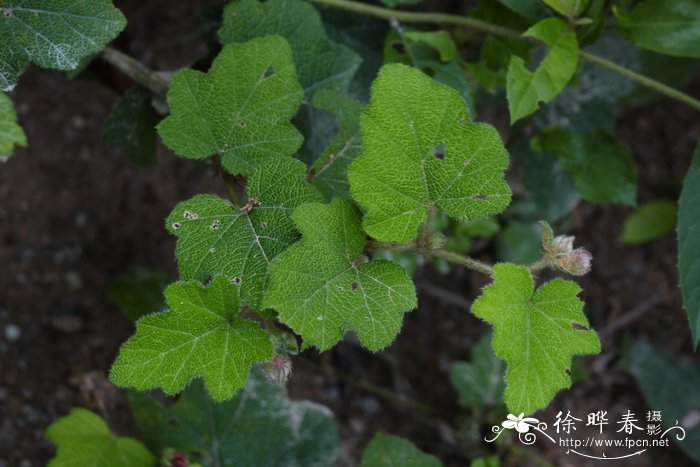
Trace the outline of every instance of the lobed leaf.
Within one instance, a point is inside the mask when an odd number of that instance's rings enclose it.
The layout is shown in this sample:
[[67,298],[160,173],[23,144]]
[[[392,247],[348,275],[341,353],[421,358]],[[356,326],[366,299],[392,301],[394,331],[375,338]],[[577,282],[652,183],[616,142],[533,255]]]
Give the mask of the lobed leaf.
[[380,350],[392,342],[400,330],[404,314],[417,306],[414,286],[404,270],[398,264],[385,260],[363,262],[360,256],[366,239],[361,227],[359,214],[350,202],[336,197],[330,204],[310,203],[302,205],[294,211],[293,218],[303,236],[302,240],[275,258],[270,267],[270,285],[263,304],[274,309],[280,314],[278,319],[303,336],[305,344],[315,346],[322,351],[334,346],[343,336],[346,330],[354,330],[364,347],[374,351]]
[[363,224],[365,231],[379,240],[406,243],[415,238],[419,225],[427,220],[429,209],[436,207],[453,217],[466,220],[479,218],[500,212],[510,203],[511,192],[502,174],[508,163],[508,155],[496,130],[491,126],[470,121],[464,101],[455,90],[437,83],[416,69],[400,64],[392,64],[383,66],[372,88],[372,100],[361,116],[363,154],[352,163],[349,169],[351,195],[366,211]]
[[258,308],[268,280],[268,265],[273,258],[297,240],[299,236],[291,217],[292,211],[301,204],[321,199],[317,191],[305,181],[306,165],[293,159],[277,159],[262,165],[249,176],[247,191],[249,201],[254,199],[257,205],[248,210],[240,208],[215,195],[199,195],[177,205],[166,220],[166,229],[178,238],[175,252],[181,278],[203,280],[216,275],[221,275],[237,283],[236,295],[242,304]]
[[523,59],[515,55],[511,56],[506,79],[506,88],[511,124],[535,112],[538,108],[540,102],[547,103],[554,99],[565,87],[577,69],[579,49],[575,34],[564,21],[554,18],[548,18],[539,22],[526,31],[522,36],[538,39],[544,42],[549,48],[547,55],[538,66],[534,72],[528,70]]
[[155,459],[145,446],[133,438],[114,436],[103,419],[89,410],[81,408],[73,408],[68,415],[57,420],[50,425],[46,432],[46,437],[57,446],[57,455],[48,463],[48,467],[71,467],[75,466],[116,467],[130,466],[135,467],[150,467],[154,465]]
[[245,386],[252,363],[266,360],[272,356],[272,347],[269,336],[257,323],[240,317],[240,306],[236,291],[237,286],[224,277],[216,276],[207,287],[195,281],[174,283],[165,290],[165,298],[171,310],[145,316],[137,321],[135,334],[121,347],[120,352],[110,371],[110,380],[119,387],[130,386],[140,390],[146,390],[161,387],[166,394],[173,394],[180,391],[195,377],[202,377],[208,391],[214,400],[221,401],[232,397],[238,389]]
[[400,437],[379,432],[375,434],[363,453],[360,465],[362,467],[380,467],[391,466],[414,467],[439,467],[443,465],[435,456],[426,453],[417,448],[414,444],[407,440]]
[[248,175],[258,166],[271,159],[290,157],[301,145],[303,137],[289,121],[295,114],[302,98],[302,90],[298,82],[289,44],[280,35],[254,39],[244,44],[226,45],[215,59],[208,73],[188,69],[179,71],[173,78],[167,97],[171,114],[158,125],[158,131],[165,144],[179,155],[195,159],[207,158],[215,154],[221,155],[222,164],[231,173]]
[[337,429],[330,411],[325,407],[309,401],[294,401],[289,399],[284,386],[268,382],[258,371],[252,371],[247,385],[230,400],[222,403],[213,403],[199,382],[195,382],[182,393],[174,405],[165,406],[149,395],[135,392],[129,393],[129,399],[144,440],[154,452],[161,452],[167,448],[174,448],[188,455],[189,460],[199,462],[206,467],[213,466],[311,466],[323,467],[333,465],[338,453]]
[[539,409],[546,407],[559,390],[570,387],[571,379],[568,372],[573,355],[600,353],[600,342],[595,332],[587,329],[576,329],[574,325],[588,327],[588,321],[582,311],[584,303],[576,297],[581,290],[577,283],[557,278],[536,289],[533,278],[526,267],[512,264],[502,263],[494,266],[493,282],[484,288],[482,295],[472,304],[472,313],[494,326],[493,348],[496,355],[507,362],[505,400],[510,412],[530,414]]
[[26,136],[22,128],[17,123],[17,116],[12,102],[8,96],[0,92],[0,161],[6,161],[11,155],[15,145],[26,146],[27,143]]
[[270,0],[263,2],[252,0],[238,0],[227,5],[223,14],[223,25],[218,35],[222,44],[239,43],[270,34],[277,34],[285,38],[290,44],[299,80],[304,90],[304,96],[308,101],[319,89],[332,88],[341,92],[346,91],[361,61],[358,55],[348,48],[328,39],[319,14],[313,6],[300,0]]
[[679,200],[677,232],[678,250],[678,266],[680,285],[684,306],[688,315],[693,343],[696,349],[700,341],[700,213],[698,209],[700,202],[700,143],[695,151],[691,165],[684,181],[681,195]]
[[20,75],[30,61],[41,67],[63,70],[72,70],[78,66],[82,58],[98,52],[124,29],[126,20],[119,10],[115,8],[110,0],[94,0],[90,1],[78,0],[4,0],[0,5],[0,90],[10,90],[15,86]]

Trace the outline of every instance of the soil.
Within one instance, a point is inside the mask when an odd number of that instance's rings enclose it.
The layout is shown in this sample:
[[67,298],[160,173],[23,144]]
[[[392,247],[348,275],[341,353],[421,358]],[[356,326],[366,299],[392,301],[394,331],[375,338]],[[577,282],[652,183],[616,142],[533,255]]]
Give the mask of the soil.
[[[220,179],[209,169],[180,158],[160,146],[158,167],[147,170],[127,160],[122,150],[104,144],[100,127],[117,97],[129,83],[98,64],[90,69],[103,78],[69,80],[60,74],[30,69],[12,95],[30,146],[18,150],[0,171],[0,466],[43,466],[55,451],[43,434],[47,426],[75,406],[85,406],[103,415],[117,433],[139,436],[123,393],[108,383],[105,376],[121,344],[133,330],[107,294],[108,279],[136,265],[175,273],[174,240],[163,228],[163,221],[175,204],[198,193],[227,194]],[[409,438],[423,449],[440,457],[447,465],[462,466],[494,446],[478,442],[498,419],[478,420],[459,408],[446,374],[451,361],[468,358],[471,346],[488,328],[468,312],[469,302],[486,282],[483,277],[458,267],[447,277],[427,266],[417,274],[420,307],[408,315],[399,338],[388,350],[372,356],[349,340],[321,356],[309,350],[294,359],[295,370],[288,386],[293,399],[311,399],[331,408],[337,419],[342,446],[341,465],[356,465],[366,442],[379,430]],[[571,213],[571,233],[596,256],[594,271],[580,280],[589,318],[603,337],[603,353],[580,361],[591,377],[558,395],[548,410],[538,414],[540,419],[552,421],[560,409],[579,414],[606,408],[612,412],[649,410],[633,378],[617,365],[625,341],[645,339],[679,357],[693,357],[688,327],[677,284],[675,237],[672,233],[643,246],[626,246],[616,241],[630,207],[581,203]],[[631,147],[639,172],[639,202],[665,197],[676,198],[700,132],[698,112],[669,100],[660,100],[622,115],[616,135]],[[133,21],[116,44],[154,69],[166,70],[186,66],[205,54],[206,48],[199,35],[198,14],[208,2],[156,2],[115,2]],[[594,463],[542,445],[526,449],[530,458],[503,453],[503,465],[536,465],[541,459],[554,465],[586,466]],[[673,445],[616,465],[694,465],[678,448]],[[491,245],[482,246],[481,259],[491,261]],[[688,87],[689,93],[700,96],[700,80]],[[492,122],[502,125],[503,116],[485,114]]]

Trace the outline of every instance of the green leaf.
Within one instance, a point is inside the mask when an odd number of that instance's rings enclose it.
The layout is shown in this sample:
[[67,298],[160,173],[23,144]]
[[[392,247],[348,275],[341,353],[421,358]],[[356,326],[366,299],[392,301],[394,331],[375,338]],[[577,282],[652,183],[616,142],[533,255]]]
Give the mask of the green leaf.
[[225,7],[223,26],[219,33],[220,41],[225,44],[244,42],[254,38],[270,34],[277,34],[288,40],[291,47],[300,83],[304,89],[305,98],[309,101],[316,91],[331,87],[341,92],[346,91],[361,61],[358,55],[348,48],[329,40],[323,27],[320,16],[314,7],[307,3],[299,0],[269,0],[265,2],[259,2],[255,0],[238,0]]
[[397,6],[406,5],[414,5],[422,2],[424,0],[381,0],[382,3],[387,6],[391,8],[396,8]]
[[636,209],[625,221],[622,236],[622,242],[635,244],[648,242],[660,237],[673,229],[676,224],[677,211],[677,207],[675,202],[667,200],[657,200],[645,204]]
[[685,429],[685,437],[680,443],[676,435],[681,435],[677,428],[669,432],[665,439],[672,439],[680,449],[695,461],[700,462],[700,426],[697,422],[698,410],[700,406],[700,392],[696,390],[700,385],[700,365],[692,361],[680,361],[672,356],[644,342],[638,342],[628,351],[629,369],[636,379],[643,394],[648,402],[649,410],[662,412],[662,425],[666,430],[677,423]]
[[619,29],[624,36],[638,46],[664,54],[680,56],[700,58],[700,12],[700,7],[696,0],[646,0],[636,4],[631,11],[618,11]]
[[330,112],[336,117],[340,128],[332,142],[326,148],[312,166],[313,184],[329,201],[333,196],[349,197],[349,184],[347,178],[347,171],[350,164],[360,153],[362,149],[360,137],[359,116],[362,109],[361,103],[330,90],[322,90],[315,94],[313,100],[313,106],[318,109]]
[[459,397],[459,404],[464,407],[471,408],[480,408],[497,406],[503,402],[505,363],[496,357],[491,347],[492,337],[490,332],[481,338],[473,347],[471,353],[471,363],[458,361],[451,364],[449,371],[450,382],[457,392]]
[[696,349],[700,341],[700,213],[698,209],[700,202],[700,143],[695,151],[691,165],[683,184],[683,189],[679,200],[677,232],[678,236],[678,267],[680,283],[684,306],[688,314],[694,346]]
[[400,437],[377,432],[365,449],[363,453],[360,465],[362,467],[387,467],[391,466],[414,467],[439,467],[443,465],[435,456],[426,453],[420,450],[409,441]]
[[187,158],[200,159],[216,154],[222,155],[222,164],[231,173],[249,174],[254,168],[271,159],[291,156],[301,145],[303,138],[289,121],[295,114],[302,98],[302,89],[297,81],[291,49],[286,41],[278,36],[267,36],[242,44],[233,44],[225,46],[214,61],[208,74],[189,69],[179,71],[173,78],[167,97],[171,114],[158,125],[158,131],[165,144],[178,154]]
[[511,10],[527,18],[534,19],[540,19],[548,15],[548,11],[542,4],[542,0],[497,0]]
[[558,278],[544,284],[536,290],[533,278],[526,267],[502,263],[494,266],[493,282],[484,288],[482,294],[472,305],[473,314],[493,325],[494,329],[493,347],[496,355],[507,362],[505,401],[510,412],[530,414],[539,409],[546,407],[559,389],[570,388],[571,380],[566,370],[570,368],[572,355],[600,353],[600,342],[594,330],[575,329],[574,324],[588,328],[588,321],[582,311],[584,303],[576,297],[581,290],[577,283]]
[[268,265],[273,258],[297,240],[299,236],[291,217],[293,209],[304,203],[322,199],[315,189],[305,182],[306,166],[299,161],[292,159],[277,159],[261,166],[251,174],[248,180],[247,192],[249,200],[257,200],[258,206],[246,211],[215,195],[198,195],[187,201],[178,204],[166,220],[166,229],[178,238],[176,253],[181,278],[202,280],[215,275],[222,275],[237,282],[237,295],[242,304],[258,308],[268,280]]
[[294,211],[293,218],[303,235],[302,240],[275,258],[270,267],[270,285],[263,304],[279,312],[279,319],[303,337],[306,345],[313,345],[322,351],[334,346],[343,336],[346,330],[354,330],[364,347],[374,351],[380,350],[392,342],[400,330],[405,313],[416,307],[415,287],[402,267],[392,262],[384,260],[364,262],[361,256],[365,240],[361,227],[359,214],[350,202],[336,197],[330,204],[310,203],[301,206]]
[[63,70],[70,70],[76,68],[83,57],[97,52],[118,35],[126,25],[126,20],[119,10],[115,8],[110,0],[56,0],[52,1],[40,0],[4,0],[0,5],[0,67],[0,89],[9,90],[16,85],[18,77],[30,61],[41,67]]
[[17,116],[12,101],[4,93],[0,93],[0,162],[8,159],[11,155],[15,145],[26,146],[27,143],[26,136],[23,130],[17,123]]
[[418,43],[422,42],[439,52],[439,59],[443,62],[449,62],[460,58],[456,45],[450,34],[447,31],[441,30],[435,31],[409,31],[404,33],[404,37],[413,42]]
[[560,128],[553,127],[544,130],[542,134],[532,140],[532,149],[556,155],[565,169],[573,175],[576,189],[584,199],[594,202],[607,201],[631,205],[636,205],[636,168],[628,147],[603,130],[599,130],[589,133],[572,133]]
[[71,467],[80,466],[107,467],[150,467],[154,465],[155,459],[145,446],[136,440],[128,437],[117,437],[112,434],[104,420],[92,412],[82,408],[73,408],[68,415],[57,420],[50,425],[46,432],[46,437],[58,447],[57,455],[48,463],[49,467]]
[[521,263],[530,263],[535,261],[540,258],[541,242],[541,235],[537,225],[532,222],[525,222],[516,220],[512,220],[496,235],[496,246],[497,256],[500,261],[507,261]]
[[465,220],[485,217],[502,211],[510,203],[511,192],[502,174],[508,163],[508,157],[497,131],[491,126],[470,121],[464,101],[455,90],[435,82],[419,71],[405,65],[391,64],[383,67],[372,88],[372,100],[361,116],[363,154],[352,163],[348,171],[352,196],[366,211],[363,226],[370,235],[380,240],[407,243],[415,237],[419,225],[427,220],[429,208],[436,206],[450,216]]
[[140,267],[135,267],[109,280],[108,286],[110,295],[118,305],[122,313],[131,321],[135,321],[143,315],[164,309],[165,305],[163,291],[172,280],[170,275],[161,271],[148,269]]
[[585,10],[588,4],[588,0],[541,0],[546,4],[560,14],[569,18],[574,18],[578,16],[581,11]]
[[495,456],[485,456],[472,460],[469,467],[499,467],[500,465],[499,458]]
[[508,104],[511,120],[511,124],[535,112],[538,108],[540,102],[547,103],[554,99],[565,87],[576,71],[578,62],[578,46],[575,34],[564,21],[554,18],[549,18],[539,22],[525,32],[522,36],[538,39],[544,42],[549,48],[547,55],[538,66],[534,72],[528,70],[523,59],[517,56],[512,56],[509,64],[506,81]]
[[129,90],[116,102],[103,125],[104,138],[107,143],[125,148],[128,158],[133,161],[145,167],[152,167],[156,165],[156,134],[155,127],[160,119],[157,113],[151,104],[151,95],[148,90],[136,87]]
[[207,287],[195,281],[174,283],[166,289],[165,296],[171,310],[145,316],[137,321],[135,334],[123,345],[110,373],[110,380],[119,387],[131,386],[143,391],[160,386],[167,395],[181,391],[195,377],[201,376],[213,400],[221,401],[232,397],[238,389],[246,384],[252,363],[266,360],[272,356],[272,347],[269,336],[257,323],[240,317],[240,307],[236,291],[237,285],[218,275]]
[[218,404],[212,402],[199,382],[192,383],[180,396],[175,404],[166,407],[149,395],[130,391],[129,397],[140,430],[146,443],[154,452],[159,453],[168,448],[174,448],[187,454],[190,459],[206,466],[314,466],[323,467],[334,465],[338,450],[337,429],[331,413],[327,408],[309,401],[292,401],[288,397],[284,386],[267,382],[259,371],[252,371],[247,386],[228,401]]

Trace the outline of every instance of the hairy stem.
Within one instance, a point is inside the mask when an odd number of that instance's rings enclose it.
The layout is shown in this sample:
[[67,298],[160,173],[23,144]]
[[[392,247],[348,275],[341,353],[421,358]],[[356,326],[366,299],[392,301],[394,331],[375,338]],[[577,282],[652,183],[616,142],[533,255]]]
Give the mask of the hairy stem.
[[151,70],[134,58],[111,47],[107,47],[100,52],[102,58],[138,83],[151,91],[155,94],[162,97],[165,96],[171,82],[161,73]]
[[[342,9],[372,16],[409,23],[449,24],[509,38],[518,39],[528,41],[532,39],[521,36],[521,32],[469,17],[449,14],[400,11],[366,4],[350,0],[309,0],[314,3]],[[580,57],[591,62],[615,72],[662,94],[684,103],[700,111],[700,100],[646,76],[638,73],[594,54],[581,50]]]
[[381,250],[408,251],[428,256],[438,257],[488,275],[492,275],[493,271],[492,266],[468,256],[446,250],[425,248],[417,244],[406,244],[386,243],[369,240],[365,246],[368,250]]

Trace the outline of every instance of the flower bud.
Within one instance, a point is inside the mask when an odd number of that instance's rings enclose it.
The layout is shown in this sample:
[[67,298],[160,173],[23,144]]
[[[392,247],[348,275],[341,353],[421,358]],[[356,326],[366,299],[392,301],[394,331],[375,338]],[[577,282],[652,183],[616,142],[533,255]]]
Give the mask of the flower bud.
[[271,359],[266,361],[261,364],[261,370],[268,381],[280,384],[285,383],[291,375],[292,371],[292,363],[290,358],[285,354],[276,354]]
[[542,243],[543,259],[548,266],[576,276],[584,275],[590,271],[593,257],[591,253],[582,248],[573,248],[575,236],[570,236],[562,235],[554,237],[551,234],[551,230],[545,232]]

